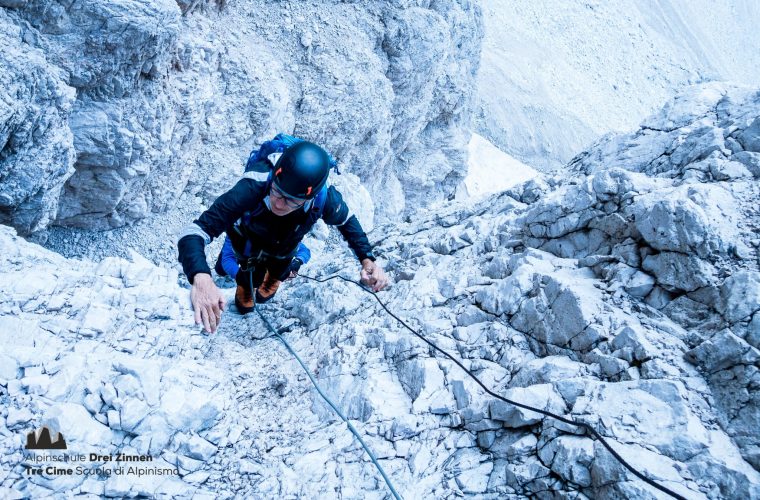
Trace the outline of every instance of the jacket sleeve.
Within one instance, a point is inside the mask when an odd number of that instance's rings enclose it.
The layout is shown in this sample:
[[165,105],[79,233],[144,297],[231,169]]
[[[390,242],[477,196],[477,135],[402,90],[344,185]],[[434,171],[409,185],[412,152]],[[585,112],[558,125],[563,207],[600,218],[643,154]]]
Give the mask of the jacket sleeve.
[[192,283],[195,275],[201,273],[211,274],[210,269],[206,261],[205,248],[212,240],[220,235],[247,211],[252,208],[260,201],[264,191],[263,183],[248,179],[242,179],[229,191],[220,196],[209,209],[202,213],[200,217],[184,229],[178,241],[179,260],[188,279]]
[[367,258],[374,261],[375,257],[368,239],[356,216],[351,211],[344,201],[340,192],[332,186],[329,186],[327,198],[323,212],[323,220],[329,225],[336,226],[350,247],[354,252],[360,262]]

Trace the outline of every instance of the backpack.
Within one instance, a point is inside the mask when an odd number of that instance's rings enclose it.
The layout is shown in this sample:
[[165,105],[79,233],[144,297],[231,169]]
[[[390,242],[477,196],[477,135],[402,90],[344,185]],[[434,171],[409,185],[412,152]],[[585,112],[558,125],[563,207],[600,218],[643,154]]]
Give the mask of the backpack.
[[[288,148],[293,145],[304,140],[284,133],[279,133],[272,139],[263,143],[259,149],[253,150],[250,154],[246,164],[245,173],[254,170],[258,171],[262,167],[255,165],[260,162],[267,162],[270,164],[269,168],[272,168],[281,154]],[[339,174],[337,162],[328,152],[330,168],[335,170]]]

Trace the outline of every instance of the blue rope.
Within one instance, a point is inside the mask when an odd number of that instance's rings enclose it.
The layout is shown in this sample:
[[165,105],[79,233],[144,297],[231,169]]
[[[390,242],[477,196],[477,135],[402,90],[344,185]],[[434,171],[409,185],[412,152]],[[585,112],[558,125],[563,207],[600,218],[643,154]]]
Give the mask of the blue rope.
[[346,417],[324,393],[319,386],[311,373],[301,359],[281,335],[277,332],[263,315],[258,307],[256,310],[262,320],[275,337],[283,343],[286,348],[294,357],[307,375],[319,394],[333,410],[343,420],[365,450],[385,481],[392,494],[396,500],[402,500],[402,497],[397,493],[390,480],[372,452],[357,431]]

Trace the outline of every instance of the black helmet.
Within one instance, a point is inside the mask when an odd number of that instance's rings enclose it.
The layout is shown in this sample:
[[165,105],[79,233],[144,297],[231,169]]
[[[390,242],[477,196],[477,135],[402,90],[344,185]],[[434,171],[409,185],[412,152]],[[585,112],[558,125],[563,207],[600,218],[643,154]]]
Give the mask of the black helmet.
[[303,140],[286,149],[274,167],[273,182],[280,191],[290,197],[307,200],[314,198],[326,183],[330,167],[330,159],[328,153],[317,145]]

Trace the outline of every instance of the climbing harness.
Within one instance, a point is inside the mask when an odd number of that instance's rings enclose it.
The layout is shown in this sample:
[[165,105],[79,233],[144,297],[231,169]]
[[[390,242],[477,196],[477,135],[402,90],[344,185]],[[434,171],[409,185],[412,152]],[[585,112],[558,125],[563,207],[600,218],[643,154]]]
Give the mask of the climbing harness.
[[392,494],[396,500],[401,500],[401,496],[397,492],[382,467],[373,453],[364,441],[358,432],[343,413],[337,407],[322,390],[302,360],[282,336],[278,333],[264,316],[258,307],[256,311],[260,317],[272,334],[271,336],[276,337],[295,358],[302,368],[319,394],[342,420],[357,439],[369,456],[371,460],[385,481]]
[[558,415],[549,411],[511,400],[492,391],[458,360],[416,331],[392,312],[388,308],[379,298],[376,293],[366,288],[359,282],[337,275],[319,279],[302,274],[298,276],[320,283],[322,283],[335,279],[339,279],[356,285],[373,296],[386,312],[400,323],[413,334],[422,340],[434,349],[447,357],[463,370],[489,395],[509,404],[550,417],[564,423],[581,429],[600,442],[612,455],[617,461],[637,477],[646,483],[678,500],[687,500],[683,496],[645,476],[631,465],[617,452],[611,446],[603,436],[590,425],[584,422],[578,421]]

